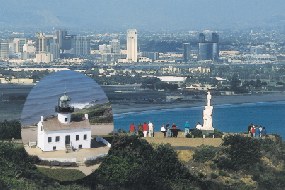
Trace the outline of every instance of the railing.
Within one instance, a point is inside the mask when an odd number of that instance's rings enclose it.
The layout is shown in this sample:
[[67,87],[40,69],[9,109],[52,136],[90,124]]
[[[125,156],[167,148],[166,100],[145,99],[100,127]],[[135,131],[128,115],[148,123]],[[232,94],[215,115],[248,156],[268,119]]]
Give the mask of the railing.
[[29,141],[28,146],[31,147],[38,145],[37,144],[37,142],[35,142]]
[[86,161],[95,160],[99,158],[102,158],[108,155],[107,153],[103,154],[100,154],[96,156],[92,156],[84,158],[84,163]]
[[99,142],[101,142],[110,148],[111,146],[111,145],[108,141],[101,137],[96,137],[96,141]]

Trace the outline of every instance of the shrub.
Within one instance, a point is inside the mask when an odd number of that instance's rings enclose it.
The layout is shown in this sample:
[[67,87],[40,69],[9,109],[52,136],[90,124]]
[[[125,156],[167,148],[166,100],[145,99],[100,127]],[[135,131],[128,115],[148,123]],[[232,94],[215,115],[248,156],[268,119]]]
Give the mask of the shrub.
[[[260,141],[257,141],[259,140],[253,138],[245,137],[238,135],[234,135],[232,136],[228,136],[224,138],[223,146],[225,146],[225,153],[227,158],[224,160],[226,164],[226,166],[230,169],[237,170],[244,169],[246,170],[253,167],[257,164],[260,163],[261,156],[260,145]],[[221,162],[219,165],[221,166]]]
[[106,187],[113,187],[117,189],[121,187],[127,188],[146,189],[169,189],[171,182],[184,179],[192,180],[192,178],[186,167],[183,166],[178,160],[176,152],[168,145],[159,145],[154,149],[147,141],[136,136],[121,135],[119,136],[115,136],[109,153],[102,162],[98,170],[97,170],[85,179],[85,183],[94,187],[98,186],[100,184]]
[[194,160],[198,162],[204,162],[208,161],[212,159],[216,156],[217,150],[218,149],[212,146],[209,146],[203,145],[199,147],[195,150],[193,157]]
[[212,179],[216,179],[220,176],[219,175],[215,173],[211,173],[211,177]]
[[51,178],[55,179],[59,181],[72,181],[80,179],[86,176],[80,171],[75,169],[55,169],[43,168],[39,167],[38,170],[42,173]]
[[17,139],[21,139],[21,125],[19,121],[15,120],[9,121],[5,120],[2,122],[0,122],[0,140],[11,140],[12,138]]
[[201,130],[197,129],[191,129],[190,131],[191,135],[192,135],[196,138],[200,138],[203,137],[202,132]]

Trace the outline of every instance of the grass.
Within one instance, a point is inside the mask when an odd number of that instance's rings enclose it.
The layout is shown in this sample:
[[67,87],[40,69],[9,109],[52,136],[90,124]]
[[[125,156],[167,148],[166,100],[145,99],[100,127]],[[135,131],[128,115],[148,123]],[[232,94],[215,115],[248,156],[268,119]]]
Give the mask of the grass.
[[47,168],[40,167],[36,168],[42,173],[47,176],[51,178],[55,179],[59,181],[74,181],[82,178],[85,177],[85,174],[78,170],[74,169],[53,169]]

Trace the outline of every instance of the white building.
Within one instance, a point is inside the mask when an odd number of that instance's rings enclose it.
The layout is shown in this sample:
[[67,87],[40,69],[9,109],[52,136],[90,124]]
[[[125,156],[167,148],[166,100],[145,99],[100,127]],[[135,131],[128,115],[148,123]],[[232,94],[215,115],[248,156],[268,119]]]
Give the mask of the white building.
[[64,95],[59,98],[58,105],[54,110],[58,113],[57,117],[49,118],[45,119],[42,115],[39,124],[38,122],[38,127],[37,146],[43,151],[47,151],[64,150],[68,151],[76,149],[87,148],[91,148],[91,128],[88,117],[88,114],[85,114],[85,118],[81,121],[71,121],[71,114],[75,109],[69,105],[71,99],[66,95]]
[[127,61],[130,62],[137,62],[138,55],[137,44],[137,30],[135,29],[129,29],[127,32]]
[[37,53],[36,56],[35,62],[38,63],[49,63],[53,61],[54,60],[53,55],[54,54],[49,53],[45,53],[41,52],[43,53]]

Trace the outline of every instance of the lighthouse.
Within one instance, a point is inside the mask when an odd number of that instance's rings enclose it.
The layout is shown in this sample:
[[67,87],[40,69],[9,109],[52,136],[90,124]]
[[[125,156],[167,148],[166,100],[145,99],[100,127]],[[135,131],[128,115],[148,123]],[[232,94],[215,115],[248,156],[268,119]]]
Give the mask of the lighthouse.
[[55,112],[57,113],[57,117],[46,117],[45,120],[43,115],[38,123],[37,147],[44,151],[51,151],[64,150],[67,152],[84,148],[91,148],[91,139],[92,141],[91,132],[91,126],[88,117],[87,113],[82,120],[78,121],[72,121],[72,114],[75,108],[70,105],[71,99],[65,92],[58,100],[57,104],[55,107]]

